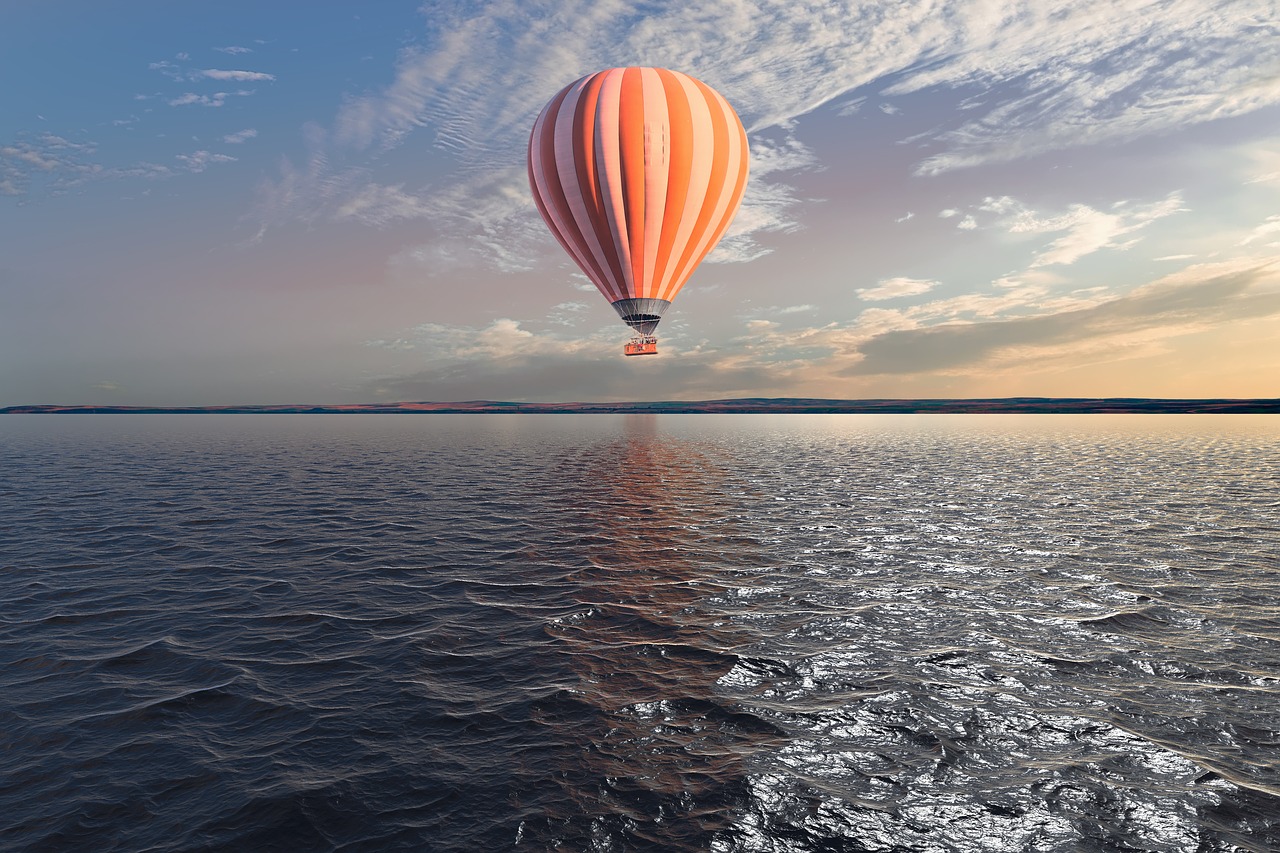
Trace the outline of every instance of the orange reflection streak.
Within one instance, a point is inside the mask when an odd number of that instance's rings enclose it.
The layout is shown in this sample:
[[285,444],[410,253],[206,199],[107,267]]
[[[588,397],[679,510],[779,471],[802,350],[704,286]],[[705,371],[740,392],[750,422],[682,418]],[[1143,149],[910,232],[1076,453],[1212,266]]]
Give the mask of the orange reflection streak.
[[661,436],[655,415],[627,415],[620,439],[586,448],[560,465],[562,473],[576,481],[573,526],[590,566],[575,575],[582,611],[547,628],[565,647],[578,681],[573,701],[565,709],[547,707],[535,722],[565,730],[557,735],[580,745],[580,759],[559,781],[579,813],[559,815],[562,826],[589,819],[594,849],[601,831],[622,847],[639,842],[685,849],[706,849],[709,839],[732,828],[734,811],[745,801],[749,756],[782,743],[781,733],[770,724],[733,707],[716,684],[738,661],[733,650],[751,639],[702,602],[734,586],[726,571],[729,564],[757,569],[764,558],[729,520],[734,497],[725,493],[729,478],[715,451],[690,441]]

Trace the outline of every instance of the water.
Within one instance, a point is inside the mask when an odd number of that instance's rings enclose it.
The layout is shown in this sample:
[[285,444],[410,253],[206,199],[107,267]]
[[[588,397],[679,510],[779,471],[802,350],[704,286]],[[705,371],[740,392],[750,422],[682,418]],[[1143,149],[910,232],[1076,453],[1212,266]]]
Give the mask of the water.
[[1269,416],[366,416],[84,416],[12,416],[0,422],[0,842],[4,850],[1183,851],[1280,850],[1280,418]]

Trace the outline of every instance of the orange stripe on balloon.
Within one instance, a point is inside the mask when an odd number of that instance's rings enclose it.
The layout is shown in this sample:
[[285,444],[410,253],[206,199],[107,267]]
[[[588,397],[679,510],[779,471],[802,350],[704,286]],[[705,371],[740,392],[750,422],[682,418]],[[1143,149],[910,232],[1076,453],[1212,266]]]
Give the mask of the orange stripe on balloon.
[[693,271],[695,254],[699,252],[703,239],[711,225],[715,204],[723,190],[728,166],[728,129],[725,117],[709,88],[698,80],[690,78],[698,89],[711,116],[713,136],[712,168],[704,198],[688,244],[682,253],[678,266],[676,279],[666,298],[671,299]]
[[658,297],[670,300],[689,276],[683,273],[679,260],[696,236],[694,228],[705,198],[713,164],[714,134],[710,111],[703,96],[690,77],[678,72],[672,72],[684,93],[691,115],[691,167],[688,190],[682,211],[664,285]]
[[639,68],[631,67],[623,71],[619,95],[618,136],[624,230],[628,236],[629,250],[626,259],[630,269],[630,295],[634,298],[643,296],[643,267],[645,231],[644,210],[646,173],[644,151],[645,107],[642,89],[642,76]]
[[640,296],[647,298],[656,298],[658,283],[655,276],[656,260],[663,230],[669,171],[669,146],[670,124],[668,103],[662,81],[655,68],[641,68],[642,88],[645,119],[644,124],[644,234],[642,264],[640,278]]
[[673,245],[676,240],[689,189],[693,150],[693,124],[687,95],[674,73],[665,69],[657,69],[667,104],[668,117],[667,155],[669,167],[662,224],[652,276],[654,296],[660,298],[666,287]]
[[746,189],[746,176],[750,162],[750,157],[746,144],[746,132],[732,107],[717,91],[712,91],[728,124],[730,149],[727,160],[730,165],[721,197],[712,205],[714,224],[705,237],[705,245],[700,248],[690,269],[690,275],[721,240],[742,201],[742,194]]

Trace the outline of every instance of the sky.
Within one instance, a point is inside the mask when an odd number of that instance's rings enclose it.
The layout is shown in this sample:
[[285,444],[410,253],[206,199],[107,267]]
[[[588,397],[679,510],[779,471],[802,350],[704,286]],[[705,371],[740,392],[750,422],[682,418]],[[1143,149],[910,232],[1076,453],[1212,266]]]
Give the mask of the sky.
[[[1275,0],[902,0],[890,2],[519,0],[414,4],[7,0],[0,16],[0,404],[203,405],[479,400],[598,401],[772,397],[1280,397],[1280,7]],[[728,98],[748,130],[752,171],[744,202],[726,238],[688,282],[658,328],[660,356],[623,358],[629,331],[551,236],[532,202],[524,163],[528,134],[541,107],[568,82],[599,69],[630,65],[675,68],[703,80]]]

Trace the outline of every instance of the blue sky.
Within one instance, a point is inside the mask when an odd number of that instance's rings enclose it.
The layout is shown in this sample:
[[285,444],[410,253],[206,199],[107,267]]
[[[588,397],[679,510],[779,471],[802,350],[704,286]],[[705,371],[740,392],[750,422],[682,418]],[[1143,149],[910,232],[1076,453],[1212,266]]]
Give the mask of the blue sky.
[[[1280,396],[1280,16],[1274,2],[1193,0],[1158,2],[677,3],[557,2],[317,4],[10,2],[0,13],[0,403],[207,404],[481,399],[695,399],[734,396]],[[721,90],[742,116],[752,147],[752,182],[729,237],[690,281],[663,322],[659,358],[623,359],[627,330],[562,252],[536,214],[524,175],[524,143],[539,108],[565,83],[598,69],[638,63],[687,71]]]

